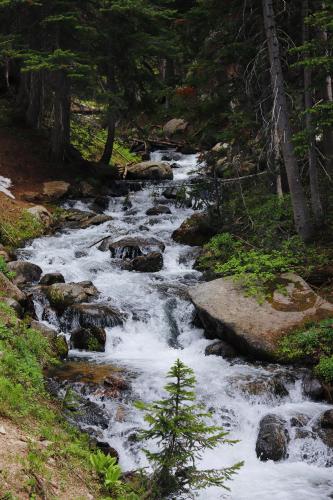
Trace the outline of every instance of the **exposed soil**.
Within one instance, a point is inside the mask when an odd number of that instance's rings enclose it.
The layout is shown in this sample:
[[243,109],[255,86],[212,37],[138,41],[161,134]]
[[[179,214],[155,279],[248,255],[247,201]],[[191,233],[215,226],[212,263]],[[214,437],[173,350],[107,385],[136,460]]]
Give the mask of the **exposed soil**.
[[10,178],[13,184],[11,190],[17,199],[25,192],[39,192],[44,181],[60,180],[71,181],[76,174],[74,165],[70,169],[68,165],[58,165],[53,163],[49,158],[48,145],[47,139],[43,136],[30,130],[21,128],[0,128],[0,175]]
[[87,485],[85,480],[81,475],[79,470],[74,471],[70,474],[65,474],[56,459],[50,456],[45,465],[45,470],[37,473],[30,470],[27,458],[31,446],[42,451],[52,450],[52,443],[47,441],[34,438],[13,422],[0,417],[0,498],[7,498],[5,495],[13,494],[11,498],[15,498],[25,500],[32,498],[30,493],[31,489],[30,482],[32,479],[36,484],[37,494],[36,498],[56,498],[60,500],[69,500],[68,491],[71,499],[92,499],[96,498],[92,492],[93,485]]

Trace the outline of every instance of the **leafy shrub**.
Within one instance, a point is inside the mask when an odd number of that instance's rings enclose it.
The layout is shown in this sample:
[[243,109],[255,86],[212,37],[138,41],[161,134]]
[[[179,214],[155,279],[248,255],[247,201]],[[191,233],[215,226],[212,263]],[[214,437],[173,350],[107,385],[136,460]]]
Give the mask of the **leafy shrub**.
[[280,342],[278,354],[283,360],[294,361],[301,361],[310,363],[314,365],[314,370],[317,376],[329,383],[333,383],[333,317],[316,323],[311,324],[307,329],[295,332],[284,337]]
[[113,495],[112,497],[116,500],[139,500],[139,497],[131,490],[130,486],[124,483],[121,479],[122,475],[122,471],[120,467],[116,462],[116,458],[109,456],[99,450],[95,453],[90,455],[89,459],[92,466],[97,473],[101,478],[107,491]]
[[278,249],[269,250],[256,248],[251,244],[228,233],[222,233],[212,238],[204,248],[204,252],[198,261],[198,268],[202,270],[209,269],[222,276],[231,276],[244,287],[248,296],[255,296],[261,301],[268,297],[272,289],[277,285],[279,274],[287,272],[296,272],[306,277],[315,267],[329,261],[329,253],[319,255],[314,246],[307,246],[296,236],[282,242]]
[[316,363],[320,358],[333,355],[333,317],[316,323],[310,324],[305,330],[301,330],[285,336],[280,342],[279,353],[285,358],[291,361],[300,360],[309,358],[312,362]]
[[329,356],[331,357],[325,357],[321,358],[318,364],[315,368],[315,372],[317,376],[318,376],[326,382],[328,383],[332,383],[333,381],[333,356]]

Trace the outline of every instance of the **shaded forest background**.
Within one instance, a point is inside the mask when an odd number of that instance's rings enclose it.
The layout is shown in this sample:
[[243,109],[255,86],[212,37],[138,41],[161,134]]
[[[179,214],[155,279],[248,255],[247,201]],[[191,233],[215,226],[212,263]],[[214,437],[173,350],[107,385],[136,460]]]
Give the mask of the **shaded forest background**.
[[[221,178],[268,172],[269,179],[266,188],[281,198],[285,193],[290,194],[296,231],[304,241],[310,241],[327,220],[333,164],[332,49],[333,12],[332,1],[300,0],[291,2],[267,0],[236,0],[232,2],[215,0],[99,0],[83,1],[1,0],[0,92],[10,102],[11,114],[16,122],[41,131],[48,136],[50,157],[56,162],[71,161],[79,156],[76,147],[84,142],[86,149],[93,140],[103,144],[99,162],[109,164],[113,153],[115,137],[140,137],[144,140],[162,133],[160,125],[168,118],[181,117],[189,121],[188,142],[203,151],[209,151],[217,142],[222,145],[205,158],[209,166],[208,175]],[[88,117],[82,126],[77,114]]]

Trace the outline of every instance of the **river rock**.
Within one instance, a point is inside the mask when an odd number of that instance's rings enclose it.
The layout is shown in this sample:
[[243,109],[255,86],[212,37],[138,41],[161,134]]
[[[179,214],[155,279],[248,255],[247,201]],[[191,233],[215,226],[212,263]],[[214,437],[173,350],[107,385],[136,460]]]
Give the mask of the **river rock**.
[[7,263],[11,261],[11,259],[9,255],[6,250],[2,249],[0,249],[0,260],[1,258]]
[[258,458],[262,461],[266,461],[270,460],[277,461],[287,458],[287,447],[290,440],[286,421],[278,416],[273,414],[269,414],[262,418],[259,425],[259,431],[256,444],[256,453]]
[[62,217],[62,226],[66,228],[75,229],[84,229],[93,226],[99,225],[112,220],[113,217],[102,214],[97,214],[93,212],[86,212],[78,210],[68,210]]
[[22,318],[24,314],[24,310],[20,303],[16,300],[10,297],[0,297],[0,301],[3,303],[4,303],[12,309],[13,309],[16,314],[18,318]]
[[51,306],[61,313],[68,307],[72,305],[88,301],[97,297],[99,293],[95,286],[89,281],[78,283],[56,283],[46,288],[46,294]]
[[174,231],[172,235],[172,239],[181,244],[193,246],[201,246],[208,242],[216,233],[216,231],[213,227],[209,217],[204,213],[195,213],[189,218],[184,221],[178,229]]
[[168,163],[160,162],[149,161],[145,161],[134,165],[128,166],[127,173],[127,179],[144,180],[173,180],[173,173],[172,169]]
[[28,212],[32,215],[42,224],[46,227],[50,227],[53,221],[53,218],[51,214],[44,206],[40,205],[35,205],[35,206],[28,208],[27,211]]
[[99,196],[95,198],[92,205],[92,209],[96,212],[98,212],[103,211],[108,209],[110,201],[108,196]]
[[97,440],[95,445],[97,449],[101,450],[105,455],[110,456],[116,459],[116,463],[120,462],[119,461],[119,455],[117,451],[106,442]]
[[333,410],[327,410],[320,415],[318,423],[315,427],[315,429],[318,433],[323,442],[330,448],[333,448]]
[[1,272],[0,273],[0,288],[5,295],[6,296],[17,301],[20,305],[24,306],[26,304],[27,298],[26,294],[24,293],[13,283]]
[[273,300],[259,304],[256,298],[247,296],[242,287],[230,278],[223,278],[197,285],[189,290],[190,297],[196,308],[208,338],[217,338],[227,341],[242,353],[264,360],[276,360],[279,340],[289,332],[315,319],[333,316],[333,305],[318,296],[306,283],[301,277],[291,273],[281,275],[281,280],[286,284],[286,295],[278,293],[273,295]]
[[55,273],[48,273],[43,276],[40,280],[40,285],[50,286],[51,285],[58,283],[65,283],[65,279],[63,275],[62,274],[58,272],[53,272]]
[[181,160],[182,156],[181,154],[175,151],[169,151],[165,153],[164,153],[161,159],[161,161],[163,161],[172,162],[170,161],[176,162],[180,160]]
[[[70,387],[68,387],[63,402],[63,407],[66,418],[69,422],[83,430],[88,426],[95,426],[104,429],[108,428],[109,418],[99,405],[83,397]],[[60,388],[56,381],[49,381],[48,388],[57,395]]]
[[81,327],[83,328],[87,328],[94,326],[101,328],[117,326],[123,324],[124,315],[117,309],[107,304],[90,304],[84,303],[82,304],[76,304],[70,307],[62,320],[66,325],[73,329]]
[[231,359],[236,357],[237,355],[236,351],[231,345],[226,342],[222,341],[218,341],[206,347],[205,351],[205,355],[208,356],[213,355],[217,356],[221,356],[226,359]]
[[129,262],[125,267],[129,270],[145,273],[146,272],[159,272],[163,267],[163,255],[159,252],[152,252],[148,254],[136,257]]
[[42,274],[42,269],[38,266],[32,263],[24,261],[14,261],[7,264],[8,269],[15,274],[13,278],[13,283],[18,286],[23,286],[34,282],[38,282]]
[[71,335],[71,344],[72,348],[98,352],[105,352],[106,333],[103,328],[92,325],[87,328],[79,328],[73,331]]
[[62,181],[52,181],[48,182],[43,183],[43,193],[44,197],[48,199],[50,201],[56,201],[64,197],[69,194],[70,189],[70,185],[68,182]]
[[164,243],[154,238],[135,238],[127,237],[117,241],[113,241],[105,240],[97,249],[104,251],[108,249],[110,250],[112,258],[128,259],[132,259],[139,256],[146,255],[151,252],[158,251],[164,252],[165,248]]
[[189,125],[188,122],[183,119],[177,118],[173,118],[166,123],[163,128],[164,133],[167,138],[172,137],[176,135],[183,134],[187,129]]
[[307,373],[304,377],[302,383],[302,387],[304,395],[315,401],[320,401],[325,399],[326,393],[325,389],[320,380],[314,377],[311,373]]
[[56,330],[41,322],[33,320],[31,323],[31,328],[40,332],[44,337],[48,339],[52,348],[54,355],[59,359],[63,360],[67,357],[69,349],[66,339],[64,335],[58,335]]
[[176,200],[178,197],[178,193],[179,189],[176,187],[169,187],[165,189],[162,194],[167,200]]
[[154,216],[166,214],[170,214],[172,213],[169,207],[168,207],[164,205],[158,205],[156,206],[151,208],[146,211],[146,215],[150,216]]

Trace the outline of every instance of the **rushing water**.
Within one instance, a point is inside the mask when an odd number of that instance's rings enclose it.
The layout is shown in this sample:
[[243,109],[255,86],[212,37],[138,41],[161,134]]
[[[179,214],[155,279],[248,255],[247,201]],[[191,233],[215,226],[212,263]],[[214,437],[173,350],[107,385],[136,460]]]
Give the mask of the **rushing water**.
[[[103,437],[119,451],[123,470],[130,470],[146,464],[144,456],[130,437],[143,423],[142,414],[132,406],[134,400],[152,401],[162,396],[166,372],[177,357],[195,370],[198,382],[197,393],[213,412],[216,424],[223,425],[230,430],[230,437],[241,440],[233,447],[224,446],[206,453],[200,465],[204,468],[218,468],[244,460],[245,466],[230,484],[231,492],[225,493],[213,488],[199,493],[199,499],[217,499],[226,497],[235,500],[321,500],[333,497],[333,481],[332,468],[325,466],[330,458],[329,451],[321,441],[315,438],[295,439],[295,428],[289,428],[291,439],[288,458],[280,463],[262,462],[256,457],[255,446],[260,418],[268,413],[274,413],[289,421],[292,416],[302,414],[310,417],[309,428],[328,405],[308,401],[302,394],[300,379],[281,367],[252,365],[240,360],[230,362],[220,357],[204,355],[205,348],[210,342],[204,338],[203,331],[193,326],[193,307],[184,296],[184,289],[200,280],[200,273],[192,270],[195,250],[172,242],[171,234],[192,211],[188,208],[180,208],[170,205],[173,214],[148,217],[144,214],[161,195],[164,187],[173,183],[169,181],[162,186],[148,185],[142,190],[131,195],[132,208],[129,215],[123,208],[123,198],[110,198],[109,208],[104,212],[114,218],[112,222],[82,230],[71,230],[36,240],[22,252],[22,257],[40,265],[45,273],[57,271],[63,274],[67,282],[91,280],[101,293],[98,301],[108,301],[129,315],[124,325],[108,329],[106,352],[89,356],[96,363],[110,363],[124,367],[131,375],[131,393],[123,399],[104,402],[110,415],[110,424]],[[154,274],[130,272],[120,269],[117,263],[110,258],[109,252],[101,252],[92,244],[107,235],[119,239],[124,236],[156,237],[166,244],[163,270]],[[269,381],[272,375],[282,373],[287,383],[289,395],[280,397],[268,392],[252,396],[246,389],[248,383],[259,380]],[[196,165],[196,155],[182,156],[174,173],[174,182],[179,183],[191,176]],[[80,200],[74,207],[88,211],[90,206]],[[88,354],[71,351],[71,356],[83,356]],[[153,159],[161,159],[161,153],[156,152]],[[119,407],[124,417],[119,420]]]

